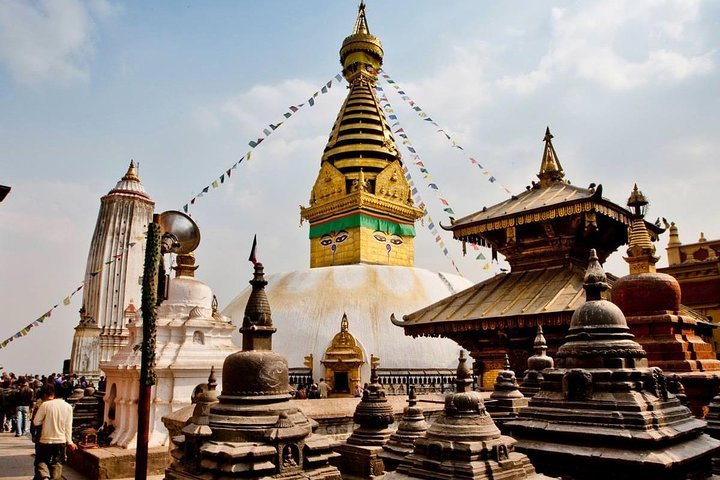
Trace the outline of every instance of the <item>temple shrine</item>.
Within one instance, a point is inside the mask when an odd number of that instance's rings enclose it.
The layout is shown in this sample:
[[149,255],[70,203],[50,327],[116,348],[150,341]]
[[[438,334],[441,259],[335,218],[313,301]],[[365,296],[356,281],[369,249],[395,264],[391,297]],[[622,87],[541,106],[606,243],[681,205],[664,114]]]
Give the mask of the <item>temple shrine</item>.
[[529,402],[529,406],[521,410],[518,419],[505,424],[518,443],[516,448],[529,456],[538,471],[550,475],[574,479],[619,479],[658,478],[669,479],[706,478],[710,475],[711,458],[720,448],[720,442],[703,433],[706,425],[704,421],[696,419],[667,388],[667,379],[660,368],[648,367],[647,354],[633,336],[622,312],[615,304],[601,298],[609,285],[595,252],[591,249],[590,260],[583,284],[587,300],[574,312],[565,342],[557,351],[555,368],[545,369],[543,387]]
[[[555,351],[563,339],[573,313],[584,301],[582,282],[585,264],[591,248],[595,249],[601,263],[628,239],[628,229],[632,223],[632,213],[602,196],[602,186],[592,183],[587,187],[573,186],[567,179],[552,142],[553,137],[548,128],[544,137],[544,148],[537,182],[533,182],[522,193],[453,222],[449,228],[456,240],[484,245],[504,255],[511,267],[511,272],[497,275],[468,289],[408,315],[395,323],[403,327],[406,334],[415,337],[428,336],[450,338],[469,351],[475,360],[474,368],[482,388],[491,389],[499,370],[503,368],[505,355],[509,355],[512,371],[524,371],[528,357],[532,354],[536,327],[542,325],[550,352]],[[663,229],[653,224],[646,224],[650,237],[656,240]]]

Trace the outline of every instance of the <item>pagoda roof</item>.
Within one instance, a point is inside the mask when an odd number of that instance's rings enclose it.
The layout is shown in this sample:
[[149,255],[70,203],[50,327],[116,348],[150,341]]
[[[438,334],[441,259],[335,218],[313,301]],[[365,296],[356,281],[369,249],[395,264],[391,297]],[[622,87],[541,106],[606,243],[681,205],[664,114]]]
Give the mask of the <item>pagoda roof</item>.
[[[506,273],[502,273],[408,315],[403,315],[403,322],[394,320],[395,324],[404,328],[406,335],[419,336],[446,336],[453,333],[473,331],[477,332],[507,328],[534,328],[537,324],[548,325],[569,324],[573,311],[585,302],[583,283],[585,268],[572,264],[568,266],[557,266]],[[680,313],[707,324],[707,318],[681,304]],[[613,284],[617,277],[607,273],[609,283]]]

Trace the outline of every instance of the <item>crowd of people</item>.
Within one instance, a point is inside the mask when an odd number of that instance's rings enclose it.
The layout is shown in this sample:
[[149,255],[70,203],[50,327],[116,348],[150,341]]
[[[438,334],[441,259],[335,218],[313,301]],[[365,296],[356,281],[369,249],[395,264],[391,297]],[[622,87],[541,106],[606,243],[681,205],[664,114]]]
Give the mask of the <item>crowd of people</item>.
[[83,377],[79,378],[75,375],[66,375],[52,374],[48,376],[33,375],[17,376],[12,373],[3,373],[0,379],[0,431],[14,433],[16,437],[30,435],[35,443],[35,480],[62,479],[62,465],[67,451],[77,448],[72,438],[73,408],[66,400],[78,387],[84,389],[95,386]]

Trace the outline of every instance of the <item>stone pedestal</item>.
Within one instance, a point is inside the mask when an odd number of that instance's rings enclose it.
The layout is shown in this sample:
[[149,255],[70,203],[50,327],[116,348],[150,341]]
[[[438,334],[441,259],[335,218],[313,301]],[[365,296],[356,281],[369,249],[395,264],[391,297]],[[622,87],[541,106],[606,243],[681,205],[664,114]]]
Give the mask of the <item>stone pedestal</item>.
[[380,455],[383,451],[382,446],[370,446],[352,445],[346,443],[334,449],[340,456],[330,462],[341,471],[343,479],[364,479],[373,478],[382,475],[385,470],[383,459]]
[[[94,480],[133,478],[135,473],[136,450],[114,447],[91,449],[79,449],[73,452],[68,451],[67,464],[87,478]],[[164,447],[151,447],[148,451],[148,475],[161,475],[170,464],[171,458],[168,448]]]
[[423,409],[417,406],[417,399],[414,388],[411,387],[409,402],[409,406],[404,409],[402,418],[398,426],[397,430],[383,447],[384,451],[380,455],[384,462],[386,471],[393,471],[404,458],[413,451],[415,442],[419,438],[424,436],[428,427],[428,423],[426,422]]

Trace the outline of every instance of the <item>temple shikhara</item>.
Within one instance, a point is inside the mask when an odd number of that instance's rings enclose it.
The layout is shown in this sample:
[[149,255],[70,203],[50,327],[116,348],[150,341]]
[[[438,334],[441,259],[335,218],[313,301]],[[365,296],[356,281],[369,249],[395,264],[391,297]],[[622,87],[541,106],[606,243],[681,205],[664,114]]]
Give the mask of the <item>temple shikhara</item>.
[[[264,271],[273,261],[251,254],[253,269],[249,287],[237,284],[237,296],[222,309],[211,288],[196,277],[195,251],[201,239],[195,219],[176,210],[156,215],[133,162],[115,188],[103,197],[88,256],[83,304],[72,345],[70,372],[94,380],[106,375],[105,392],[76,392],[72,398],[77,416],[74,434],[85,448],[69,457],[72,465],[92,479],[130,477],[138,449],[149,446],[148,472],[173,480],[254,479],[607,479],[704,479],[720,473],[720,365],[714,320],[720,315],[720,240],[681,244],[676,223],[645,220],[650,201],[636,183],[624,204],[604,197],[601,183],[570,183],[548,127],[538,149],[539,173],[522,192],[491,206],[473,205],[475,212],[446,222],[459,248],[488,248],[493,259],[504,256],[511,268],[474,285],[462,276],[416,268],[416,224],[428,214],[415,193],[376,90],[385,52],[379,38],[372,34],[362,1],[352,31],[341,43],[339,55],[347,91],[323,151],[306,163],[318,174],[299,213],[309,239],[308,268],[292,272]],[[176,274],[143,275],[143,262],[151,265],[155,231],[166,213],[183,226],[186,237],[163,231],[162,248]],[[627,263],[627,272],[606,273],[601,265],[618,250]],[[660,268],[655,244],[668,229],[668,267]],[[152,385],[139,386],[148,357],[152,357]],[[150,393],[146,413],[139,413],[139,391]],[[317,396],[304,399],[305,386]],[[147,418],[147,436],[140,425]],[[151,287],[156,278],[163,288]]]

